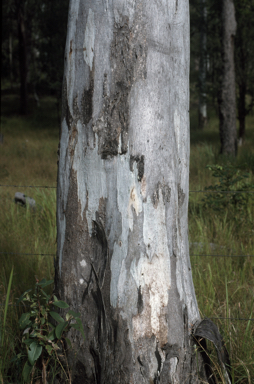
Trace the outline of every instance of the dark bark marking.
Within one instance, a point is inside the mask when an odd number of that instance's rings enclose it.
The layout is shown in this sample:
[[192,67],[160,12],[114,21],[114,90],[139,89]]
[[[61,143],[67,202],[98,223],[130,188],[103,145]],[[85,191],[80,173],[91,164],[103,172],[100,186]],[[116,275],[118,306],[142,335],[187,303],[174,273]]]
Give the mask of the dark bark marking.
[[95,377],[95,383],[98,384],[102,382],[101,380],[102,372],[101,361],[100,354],[98,350],[95,350],[91,345],[90,350],[90,352],[93,358],[94,362],[94,367],[95,373],[94,371]]
[[179,183],[178,186],[178,203],[180,208],[181,208],[184,202],[185,198],[185,193],[184,193],[182,188],[181,187]]
[[161,366],[162,360],[160,354],[158,350],[158,343],[156,346],[155,355],[158,362],[158,366],[157,373],[155,376],[154,380],[154,384],[156,384],[160,382],[160,378]]
[[84,364],[79,360],[78,359],[75,365],[75,372],[73,380],[73,384],[86,384],[87,382],[88,381],[84,381],[84,379],[86,375],[86,370]]
[[144,160],[144,155],[138,156],[140,155],[135,156],[131,155],[130,160],[130,169],[133,173],[134,167],[134,162],[138,163],[137,164],[138,172],[138,181],[141,181],[144,175],[144,169],[145,165]]
[[153,204],[155,208],[157,208],[159,200],[159,190],[161,190],[164,204],[165,205],[170,202],[171,194],[171,189],[167,184],[163,184],[160,182],[158,182],[157,185],[156,190],[153,195],[152,198]]
[[94,254],[96,254],[96,260],[94,260],[94,264],[96,267],[97,273],[99,278],[100,286],[101,287],[102,287],[108,259],[108,243],[103,225],[100,217],[98,212],[96,212],[96,220],[93,220],[93,238],[97,240],[94,244],[95,250]]
[[86,297],[89,291],[90,284],[92,281],[92,274],[93,270],[91,267],[89,279],[88,280],[87,285],[82,296],[82,304],[83,304]]
[[[129,25],[129,19],[125,16],[121,16],[121,21],[115,22],[114,29],[114,36],[111,45],[111,68],[115,68],[112,74],[111,95],[106,94],[108,89],[107,84],[108,79],[107,74],[104,75],[103,96],[104,98],[102,112],[95,125],[94,130],[98,135],[99,139],[99,153],[103,159],[121,154],[125,154],[128,149],[128,134],[130,121],[129,110],[129,94],[134,83],[139,79],[146,79],[146,73],[147,48],[146,37],[146,29],[140,13],[134,19],[132,29]],[[121,147],[119,149],[119,143],[121,143]]]
[[92,118],[93,110],[93,100],[94,84],[94,80],[93,71],[90,71],[90,76],[91,78],[89,88],[88,90],[84,89],[82,96],[81,103],[81,119],[83,123],[83,124],[87,125]]
[[138,291],[138,303],[137,301],[138,314],[139,314],[143,311],[143,307],[144,307],[142,294],[141,290],[141,286],[139,286]]
[[70,41],[70,46],[69,57],[69,59],[72,54],[72,50],[73,52],[72,46],[73,40]]
[[73,119],[69,108],[67,94],[67,83],[66,76],[63,81],[62,96],[62,117],[66,119],[67,127],[68,125],[68,130],[70,130],[72,125]]

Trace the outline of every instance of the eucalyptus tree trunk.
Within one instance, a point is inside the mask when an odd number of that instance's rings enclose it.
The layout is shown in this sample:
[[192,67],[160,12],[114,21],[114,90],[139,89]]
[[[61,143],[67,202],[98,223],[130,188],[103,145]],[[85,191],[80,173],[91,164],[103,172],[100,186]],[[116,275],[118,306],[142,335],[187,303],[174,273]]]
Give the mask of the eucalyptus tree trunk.
[[200,0],[201,25],[200,26],[200,51],[199,74],[199,128],[202,129],[206,126],[207,122],[207,101],[206,88],[207,66],[207,13],[206,0]]
[[199,383],[197,362],[190,333],[191,326],[200,318],[194,291],[189,254],[187,214],[188,202],[189,151],[189,0],[148,1],[120,0],[107,1],[71,0],[70,4],[63,90],[63,111],[60,143],[57,214],[58,234],[58,256],[56,269],[56,289],[73,310],[80,312],[86,335],[84,342],[75,330],[70,336],[78,351],[76,360],[72,362],[74,383],[136,383]]
[[236,118],[236,102],[235,79],[234,50],[234,39],[237,26],[235,18],[235,10],[233,0],[223,0],[222,9],[222,58],[223,62],[221,90],[219,100],[220,133],[221,147],[221,153],[223,154],[236,156],[237,152],[237,141]]

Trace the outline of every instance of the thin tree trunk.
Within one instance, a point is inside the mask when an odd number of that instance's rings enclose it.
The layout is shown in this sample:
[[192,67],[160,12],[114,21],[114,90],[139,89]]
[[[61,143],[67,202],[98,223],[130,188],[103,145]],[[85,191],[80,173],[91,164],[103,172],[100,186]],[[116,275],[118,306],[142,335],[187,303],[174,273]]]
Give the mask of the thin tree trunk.
[[201,21],[200,36],[200,52],[199,75],[199,128],[202,129],[206,126],[207,122],[207,101],[206,86],[207,64],[207,15],[206,0],[200,0]]
[[198,355],[194,352],[190,329],[200,317],[194,291],[189,254],[187,214],[188,202],[189,150],[189,21],[188,0],[159,2],[155,0],[121,2],[72,0],[70,4],[63,90],[63,107],[58,178],[57,216],[58,234],[58,262],[56,268],[56,289],[72,309],[80,312],[86,335],[85,342],[75,330],[69,335],[77,351],[77,358],[71,363],[74,373],[73,384],[84,383],[88,384],[199,383]]
[[9,37],[9,56],[10,72],[10,77],[11,89],[13,89],[13,45],[12,32],[10,32]]
[[26,32],[24,14],[24,1],[20,0],[17,4],[18,4],[18,28],[19,50],[19,57],[20,79],[20,113],[24,116],[27,112],[28,97],[27,82],[28,67],[27,62],[27,51]]
[[236,106],[235,83],[234,47],[234,37],[236,33],[236,29],[235,10],[233,0],[223,0],[222,19],[222,55],[223,63],[221,92],[218,100],[219,104],[220,129],[221,151],[222,154],[237,156],[237,141],[236,118]]
[[246,104],[245,106],[246,100],[246,88],[245,84],[241,84],[239,87],[239,95],[238,108],[239,128],[239,141],[240,145],[242,144],[245,138],[245,128],[246,108]]

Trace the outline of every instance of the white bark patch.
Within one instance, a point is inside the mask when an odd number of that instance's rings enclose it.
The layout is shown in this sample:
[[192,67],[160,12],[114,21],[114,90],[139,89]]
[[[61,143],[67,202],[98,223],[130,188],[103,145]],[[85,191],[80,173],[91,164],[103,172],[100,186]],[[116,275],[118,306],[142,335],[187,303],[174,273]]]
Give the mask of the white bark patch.
[[[59,180],[59,186],[61,195],[58,201],[58,210],[59,214],[58,215],[59,219],[58,224],[58,231],[59,253],[59,272],[61,277],[62,254],[65,237],[66,226],[66,222],[65,213],[67,202],[69,187],[69,181],[70,169],[68,155],[67,151],[69,139],[69,133],[67,124],[65,118],[62,123],[61,141],[61,145],[59,161],[59,173],[60,171]],[[63,202],[63,209],[60,202],[62,201]],[[64,211],[62,213],[62,208]]]
[[[160,188],[159,193],[159,201],[156,209],[151,200],[150,196],[148,196],[146,205],[144,203],[144,226],[143,228],[144,242],[146,246],[146,251],[150,261],[154,255],[161,256],[163,255],[168,262],[168,268],[170,272],[170,259],[168,247],[167,242],[167,237],[166,216],[162,193]],[[170,284],[170,277],[169,279],[169,286]]]
[[87,64],[90,68],[91,71],[93,66],[94,52],[95,32],[95,27],[94,14],[93,12],[90,8],[86,25],[85,36],[83,46],[84,59]]
[[141,287],[141,293],[148,289],[149,293],[149,297],[150,311],[147,307],[140,315],[133,318],[133,336],[137,341],[139,337],[143,337],[148,334],[159,335],[160,329],[160,317],[161,309],[168,305],[168,291],[170,288],[170,265],[167,259],[168,256],[162,255],[155,255],[152,260],[148,260],[147,255],[141,255],[137,265],[135,261],[132,262],[131,269],[131,273],[138,287]]
[[[142,254],[137,264],[133,260],[131,267],[131,273],[136,283],[137,288],[141,287],[141,292],[149,290],[149,305],[151,310],[144,310],[140,316],[133,318],[133,326],[134,338],[143,337],[147,331],[158,336],[160,329],[160,318],[161,308],[167,306],[168,302],[168,291],[171,285],[171,276],[170,255],[167,243],[167,237],[166,222],[165,207],[161,190],[159,190],[159,201],[157,207],[155,208],[149,196],[143,206],[144,214],[143,236],[146,247],[146,255]],[[146,326],[148,320],[150,323],[148,330]],[[150,317],[149,321],[146,317]]]
[[87,265],[86,261],[83,259],[80,263],[81,266],[85,268]]
[[180,139],[182,131],[181,122],[180,114],[179,114],[177,110],[175,110],[174,115],[174,128],[175,134],[177,145],[178,151],[178,155],[180,152]]
[[180,384],[179,379],[178,381],[178,376],[176,372],[178,361],[177,357],[174,357],[170,359],[170,373],[171,383],[174,384]]
[[79,281],[81,285],[82,284],[84,283],[84,279],[81,278]]
[[140,195],[138,195],[138,190],[137,192],[136,186],[133,186],[130,193],[130,197],[128,210],[129,224],[130,229],[133,230],[133,218],[132,207],[133,207],[137,216],[138,216],[139,212],[143,211],[142,210],[142,202],[140,198]]
[[118,209],[122,216],[122,233],[118,243],[114,244],[113,254],[111,261],[111,290],[110,297],[111,303],[115,308],[119,303],[119,306],[125,305],[124,300],[126,295],[124,294],[126,281],[126,269],[124,261],[127,256],[128,250],[128,242],[129,230],[133,231],[133,214],[138,215],[142,210],[142,201],[140,184],[138,181],[138,170],[135,162],[133,166],[133,173],[130,169],[130,157],[128,153],[127,155],[118,155],[116,159],[117,163],[117,197]]
[[75,65],[76,57],[75,59],[76,54],[75,50],[76,34],[76,30],[80,1],[71,1],[70,4],[68,23],[68,30],[66,42],[66,63],[65,74],[67,81],[67,86],[68,92],[67,96],[69,108],[70,108],[71,114],[73,114],[73,109],[72,104],[75,82]]

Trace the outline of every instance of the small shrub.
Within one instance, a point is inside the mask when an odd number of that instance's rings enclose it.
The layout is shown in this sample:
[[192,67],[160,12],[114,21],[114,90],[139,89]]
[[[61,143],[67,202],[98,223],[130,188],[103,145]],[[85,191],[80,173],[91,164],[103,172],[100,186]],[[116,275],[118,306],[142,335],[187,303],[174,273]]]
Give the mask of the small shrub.
[[254,190],[254,185],[247,181],[250,175],[246,172],[242,173],[232,165],[229,164],[224,166],[218,165],[208,165],[207,168],[212,172],[212,176],[218,179],[219,183],[204,188],[207,192],[205,197],[203,200],[204,206],[211,208],[216,211],[221,211],[226,208],[231,208],[238,211],[246,210],[250,199],[253,195],[249,191]]
[[53,283],[53,280],[47,280],[43,279],[40,282],[36,281],[34,294],[31,289],[25,291],[19,299],[18,303],[22,302],[29,306],[29,311],[22,314],[19,320],[19,324],[20,328],[23,332],[22,339],[22,350],[12,361],[19,366],[21,361],[23,367],[22,374],[24,383],[30,383],[37,377],[41,377],[41,382],[47,384],[49,379],[53,379],[60,372],[64,373],[66,379],[71,382],[71,374],[68,365],[66,353],[66,346],[71,347],[71,342],[66,336],[67,332],[72,328],[74,328],[81,332],[82,336],[85,337],[82,324],[79,313],[69,310],[64,319],[59,313],[54,311],[54,308],[66,309],[70,306],[66,302],[59,300],[53,295],[49,295],[45,292],[44,288]]

